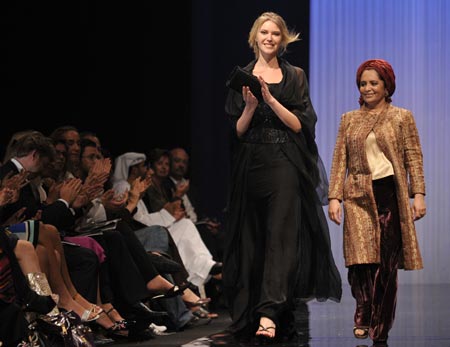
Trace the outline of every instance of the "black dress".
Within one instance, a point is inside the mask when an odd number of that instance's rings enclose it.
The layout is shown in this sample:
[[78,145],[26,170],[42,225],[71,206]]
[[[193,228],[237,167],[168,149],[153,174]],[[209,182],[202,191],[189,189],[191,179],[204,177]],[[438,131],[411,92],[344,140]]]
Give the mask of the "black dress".
[[[340,301],[342,292],[340,275],[336,267],[331,250],[328,226],[322,206],[327,203],[328,184],[325,170],[318,154],[315,138],[315,126],[317,118],[309,97],[308,84],[303,70],[293,66],[283,59],[279,59],[283,75],[282,82],[268,86],[275,98],[298,117],[303,128],[298,134],[287,128],[264,102],[259,103],[248,130],[239,140],[234,152],[226,218],[226,235],[227,239],[224,256],[223,280],[232,319],[231,332],[252,336],[258,327],[260,316],[270,317],[277,325],[276,336],[290,335],[293,329],[293,312],[298,299],[307,300],[311,299]],[[230,90],[226,101],[225,110],[234,125],[245,107],[241,93]],[[244,68],[251,73],[256,61],[252,62]]]

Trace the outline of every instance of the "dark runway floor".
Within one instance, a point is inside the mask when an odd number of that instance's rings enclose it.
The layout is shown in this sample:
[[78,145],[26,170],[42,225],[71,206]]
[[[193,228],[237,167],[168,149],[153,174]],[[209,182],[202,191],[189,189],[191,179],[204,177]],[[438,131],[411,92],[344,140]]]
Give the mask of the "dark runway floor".
[[[389,347],[450,347],[450,284],[442,284],[438,285],[400,285],[399,289],[396,318],[388,340]],[[352,333],[354,302],[348,286],[344,284],[342,303],[328,302],[311,302],[298,313],[298,323],[299,339],[294,342],[272,344],[278,347],[369,347],[373,345],[370,339],[361,340],[354,338]],[[230,321],[225,312],[221,312],[220,318],[214,320],[208,325],[187,330],[168,336],[159,336],[154,339],[139,343],[118,343],[108,346],[133,347],[151,346],[166,347],[243,347],[256,345],[256,343],[240,343],[234,340],[228,335],[223,333]]]

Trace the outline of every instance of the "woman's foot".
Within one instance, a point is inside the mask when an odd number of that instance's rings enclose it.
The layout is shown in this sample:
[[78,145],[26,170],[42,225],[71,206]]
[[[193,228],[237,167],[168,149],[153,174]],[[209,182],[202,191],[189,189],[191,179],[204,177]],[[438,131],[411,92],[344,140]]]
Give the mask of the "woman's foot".
[[97,316],[103,312],[103,309],[97,305],[89,302],[81,295],[78,292],[73,295],[73,300],[83,307],[87,310],[91,312],[94,316]]
[[103,328],[103,329],[108,330],[113,329],[113,328],[115,324],[106,313],[104,310],[100,315],[99,313],[99,318],[94,322]]
[[96,325],[102,328],[103,328],[106,333],[105,335],[111,338],[115,339],[128,338],[129,334],[128,328],[126,326],[118,324],[111,319],[105,311],[102,311],[99,315],[99,317],[95,322]]
[[197,306],[199,307],[195,307],[191,308],[191,312],[196,316],[199,318],[203,319],[208,318],[213,319],[218,318],[218,314],[209,312],[207,309],[201,306]]
[[63,309],[67,311],[72,311],[78,315],[81,319],[84,322],[88,322],[93,321],[100,317],[98,313],[91,310],[92,309],[87,309],[80,304],[69,296],[67,298],[63,296],[61,297],[60,295],[60,301],[59,299],[58,307]]
[[120,314],[114,307],[111,303],[107,303],[101,305],[102,308],[113,322],[117,322],[122,320],[124,319]]
[[271,340],[275,338],[276,330],[276,326],[275,324],[270,318],[266,317],[261,317],[260,320],[259,327],[255,334],[257,337],[261,337],[266,338]]
[[355,337],[356,338],[361,339],[365,339],[368,337],[368,333],[369,329],[368,327],[360,327],[354,326],[353,329],[353,333]]
[[175,285],[172,285],[172,287],[164,292],[163,294],[159,294],[152,297],[151,296],[151,300],[160,299],[164,299],[171,298],[177,296],[182,295],[187,288],[188,287],[187,284],[184,284],[179,286]]
[[169,281],[160,275],[157,275],[147,283],[147,288],[150,292],[155,293],[162,293],[166,292],[171,289],[174,285]]
[[129,328],[129,327],[132,322],[127,320],[123,318],[120,314],[112,305],[112,304],[109,303],[107,304],[102,305],[102,307],[105,312],[110,319],[110,320],[114,322],[118,328],[125,329]]
[[211,302],[211,298],[201,298],[194,292],[193,292],[189,287],[185,289],[183,293],[182,298],[184,302],[188,308],[203,306],[205,306],[209,303]]

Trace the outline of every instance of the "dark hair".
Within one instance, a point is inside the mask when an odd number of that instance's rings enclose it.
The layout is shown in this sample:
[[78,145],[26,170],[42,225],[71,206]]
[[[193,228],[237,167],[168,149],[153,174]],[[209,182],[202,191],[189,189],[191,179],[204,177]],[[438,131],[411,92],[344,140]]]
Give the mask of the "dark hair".
[[53,161],[56,154],[53,142],[50,138],[45,136],[41,133],[37,131],[33,131],[29,133],[24,135],[18,139],[13,146],[12,154],[16,157],[23,157],[27,155],[34,150],[38,153],[40,157],[46,157]]
[[54,141],[63,140],[64,140],[64,134],[69,131],[74,131],[78,132],[78,130],[76,127],[69,125],[65,126],[62,126],[55,129],[50,135],[50,136]]
[[170,161],[170,153],[167,149],[155,148],[149,152],[147,156],[148,164],[150,167],[162,157],[165,156],[169,158]]
[[82,139],[80,142],[80,156],[82,156],[86,147],[93,147],[97,148],[97,144],[94,142],[88,139]]

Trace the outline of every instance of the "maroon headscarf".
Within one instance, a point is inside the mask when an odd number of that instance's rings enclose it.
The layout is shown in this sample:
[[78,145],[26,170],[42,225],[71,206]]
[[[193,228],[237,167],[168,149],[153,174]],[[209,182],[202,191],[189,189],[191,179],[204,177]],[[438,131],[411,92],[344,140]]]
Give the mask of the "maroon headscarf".
[[[395,81],[395,75],[392,67],[386,60],[380,59],[372,59],[364,62],[360,65],[357,71],[356,77],[356,81],[358,89],[359,89],[361,78],[362,73],[366,70],[371,69],[375,70],[383,81],[388,92],[388,95],[385,97],[385,101],[389,103],[392,102],[391,96],[394,94],[396,86]],[[359,104],[362,105],[364,100],[360,96],[359,100]]]

